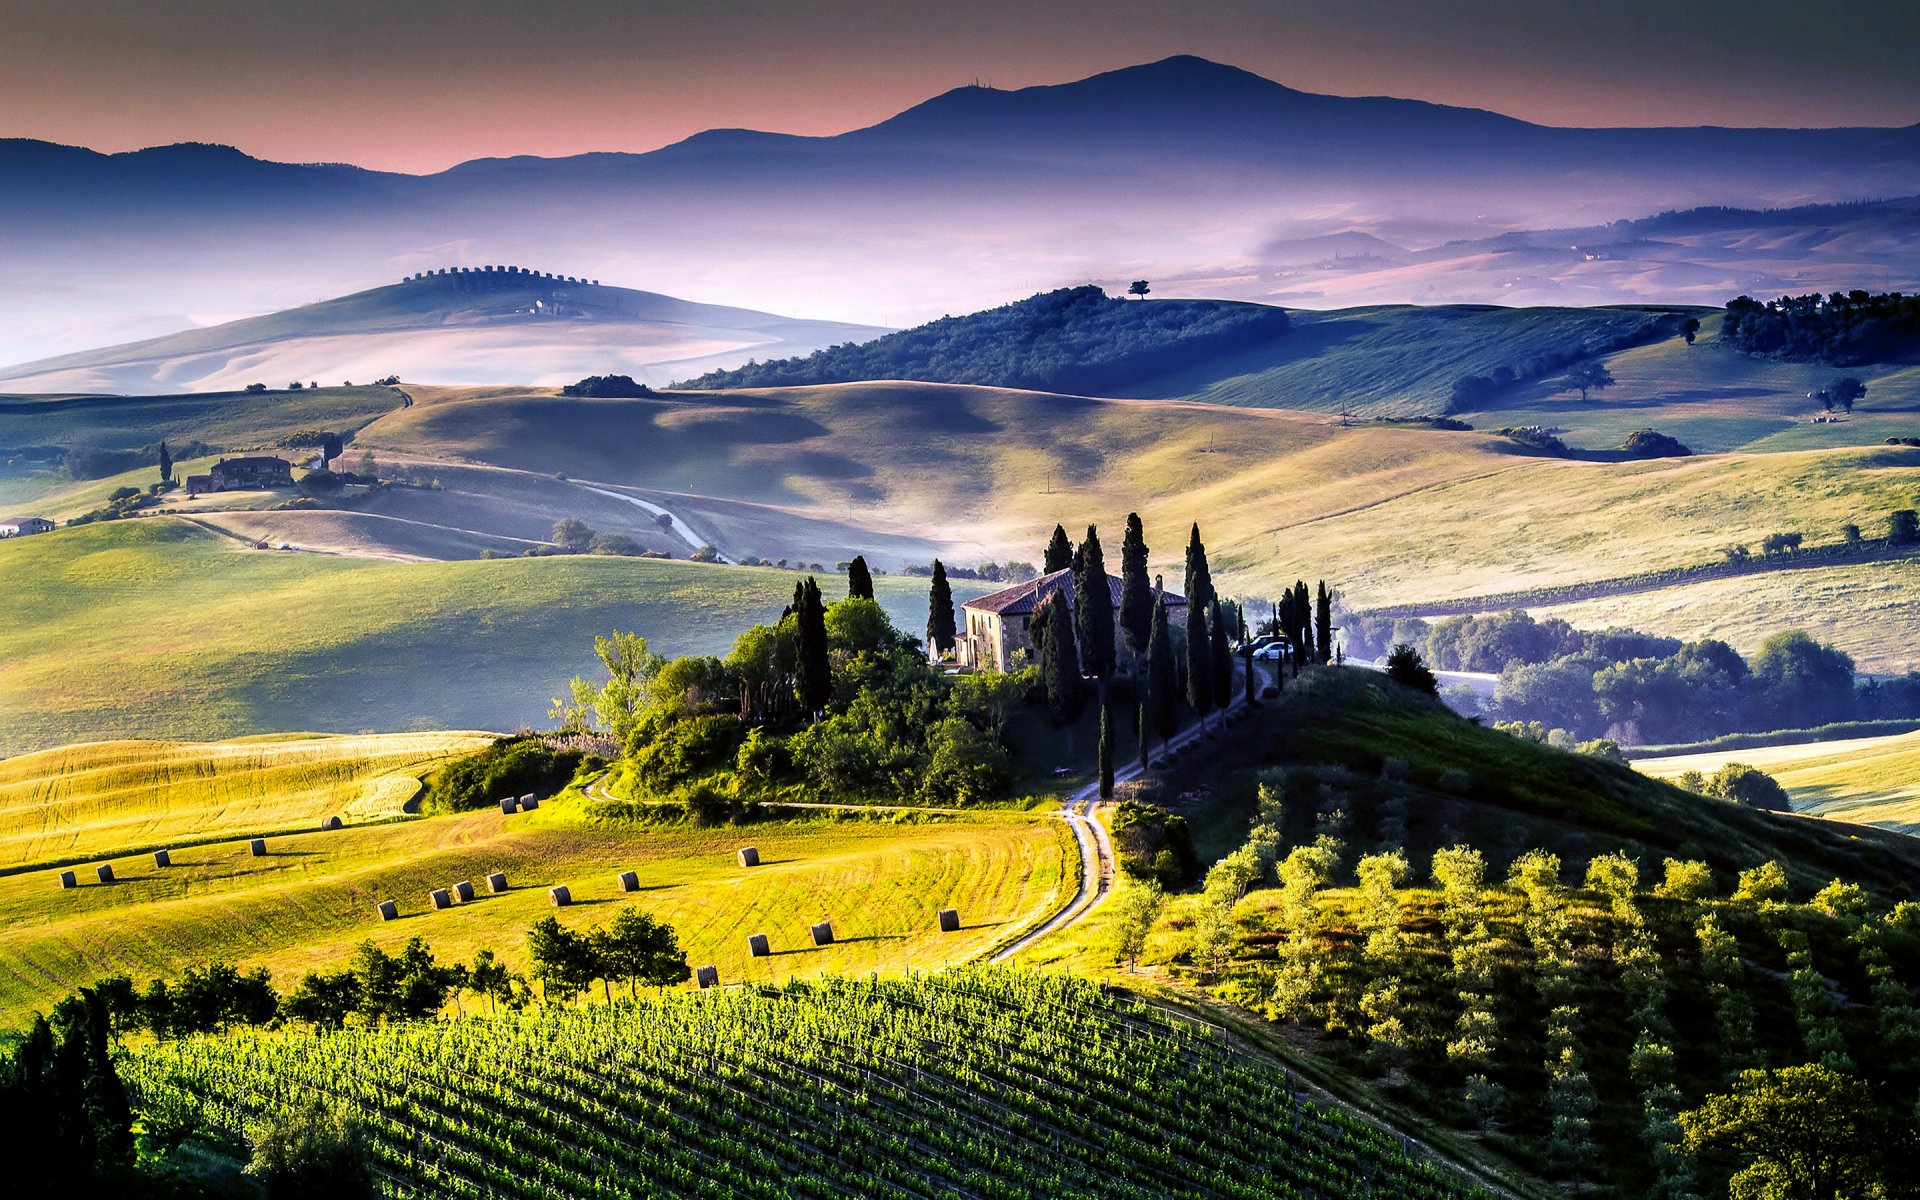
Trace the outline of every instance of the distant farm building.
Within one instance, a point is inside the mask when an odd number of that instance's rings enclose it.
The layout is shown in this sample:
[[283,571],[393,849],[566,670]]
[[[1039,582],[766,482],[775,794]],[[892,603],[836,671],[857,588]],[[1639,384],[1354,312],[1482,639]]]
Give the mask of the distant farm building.
[[[1031,657],[1034,647],[1029,628],[1034,612],[1050,597],[1058,593],[1069,608],[1073,603],[1073,570],[1062,569],[962,604],[963,624],[955,647],[961,665],[979,670],[1009,671],[1021,655]],[[1185,608],[1185,597],[1155,587],[1152,595],[1164,600],[1169,610]],[[1123,582],[1117,576],[1106,577],[1117,616]],[[1124,659],[1126,654],[1116,619],[1116,658]]]
[[52,521],[36,516],[10,517],[0,522],[0,538],[27,536],[54,531],[55,526]]
[[253,456],[221,460],[213,466],[208,474],[189,476],[185,482],[189,496],[214,492],[294,487],[290,463],[276,456]]

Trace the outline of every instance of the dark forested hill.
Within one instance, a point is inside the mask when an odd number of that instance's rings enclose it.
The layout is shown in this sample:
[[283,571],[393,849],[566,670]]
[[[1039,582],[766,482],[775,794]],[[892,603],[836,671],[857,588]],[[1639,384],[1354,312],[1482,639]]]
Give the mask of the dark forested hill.
[[1286,312],[1275,307],[1240,302],[1183,300],[1145,302],[1110,299],[1099,287],[1089,285],[1040,294],[1019,302],[960,317],[949,317],[863,343],[838,345],[803,358],[789,358],[701,376],[683,386],[712,389],[804,385],[884,379],[960,383],[1073,393],[1098,393],[1142,376],[1172,372],[1214,355],[1239,350],[1280,337],[1290,327]]

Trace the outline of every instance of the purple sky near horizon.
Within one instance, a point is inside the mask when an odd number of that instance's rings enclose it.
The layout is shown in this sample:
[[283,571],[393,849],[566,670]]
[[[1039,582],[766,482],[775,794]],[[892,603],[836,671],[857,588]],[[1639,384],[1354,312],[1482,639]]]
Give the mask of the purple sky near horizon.
[[1005,88],[1051,83],[1184,52],[1228,62],[1304,90],[1354,95],[1383,94],[1480,107],[1551,125],[1908,125],[1920,120],[1920,5],[1911,0],[1867,0],[1825,5],[1763,0],[1722,7],[1626,0],[1578,5],[1561,0],[1338,0],[1189,0],[916,2],[735,0],[462,0],[178,0],[150,5],[114,0],[8,0],[0,18],[0,136],[37,137],[112,151],[189,140],[230,143],[261,157],[423,172],[479,156],[649,150],[707,128],[736,126],[824,135],[872,123],[949,88],[977,80]]

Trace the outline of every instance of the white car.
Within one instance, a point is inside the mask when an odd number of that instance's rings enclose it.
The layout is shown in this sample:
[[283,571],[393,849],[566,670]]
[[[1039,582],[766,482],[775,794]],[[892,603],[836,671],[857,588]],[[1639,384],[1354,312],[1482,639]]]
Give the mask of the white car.
[[1273,643],[1253,652],[1252,657],[1264,661],[1273,661],[1291,659],[1291,645],[1284,640]]

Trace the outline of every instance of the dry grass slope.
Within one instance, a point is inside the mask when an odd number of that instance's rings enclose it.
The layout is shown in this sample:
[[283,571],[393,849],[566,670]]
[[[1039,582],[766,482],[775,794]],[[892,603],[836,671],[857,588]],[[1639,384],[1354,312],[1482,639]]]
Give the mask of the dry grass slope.
[[1746,763],[1770,774],[1787,789],[1797,811],[1849,821],[1883,826],[1909,833],[1920,833],[1920,733],[1724,751],[1638,760],[1633,765],[1652,776],[1670,779],[1688,770],[1711,774],[1730,762]]

